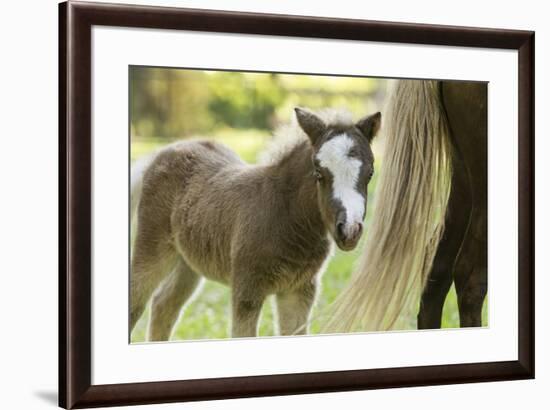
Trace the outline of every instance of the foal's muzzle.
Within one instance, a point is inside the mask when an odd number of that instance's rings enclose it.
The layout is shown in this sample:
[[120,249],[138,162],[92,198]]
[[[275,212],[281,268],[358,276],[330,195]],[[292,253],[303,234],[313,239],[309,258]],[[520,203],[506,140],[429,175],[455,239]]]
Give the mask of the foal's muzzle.
[[355,248],[362,234],[363,230],[363,225],[361,222],[357,222],[349,224],[338,222],[336,228],[336,241],[339,248],[343,250],[351,250]]

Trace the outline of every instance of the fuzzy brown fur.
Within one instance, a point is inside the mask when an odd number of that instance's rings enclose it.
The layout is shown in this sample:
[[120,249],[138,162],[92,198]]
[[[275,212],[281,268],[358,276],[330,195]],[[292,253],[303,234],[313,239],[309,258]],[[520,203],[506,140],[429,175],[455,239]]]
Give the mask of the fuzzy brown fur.
[[[335,132],[348,132],[356,137],[368,162],[363,173],[368,174],[373,159],[369,144],[379,124],[361,124],[369,133],[369,139],[365,138],[354,124],[321,124],[308,139],[299,141],[271,165],[248,165],[242,162],[235,153],[223,145],[212,141],[187,141],[174,144],[157,153],[144,169],[137,215],[138,221],[131,266],[130,325],[132,330],[154,290],[149,340],[167,340],[180,309],[200,282],[201,276],[230,286],[232,291],[232,335],[236,337],[255,336],[261,307],[268,295],[275,294],[281,333],[287,335],[306,332],[306,324],[317,293],[319,277],[324,263],[330,253],[332,242],[329,235],[334,229],[337,204],[330,200],[330,190],[322,190],[313,172],[313,157],[317,148]],[[308,117],[300,125],[307,133]],[[370,121],[380,122],[379,114]],[[366,195],[366,183],[361,190]]]

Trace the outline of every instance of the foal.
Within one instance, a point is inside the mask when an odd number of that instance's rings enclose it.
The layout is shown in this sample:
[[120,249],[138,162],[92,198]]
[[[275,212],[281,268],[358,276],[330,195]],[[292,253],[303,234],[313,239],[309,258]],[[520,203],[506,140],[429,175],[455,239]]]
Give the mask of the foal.
[[341,250],[354,249],[361,236],[367,201],[367,187],[373,172],[373,156],[370,145],[380,126],[380,112],[354,123],[346,116],[329,111],[318,114],[296,107],[297,126],[291,127],[295,143],[270,164],[247,165],[232,151],[219,143],[208,141],[188,141],[172,144],[141,164],[141,171],[132,170],[132,208],[137,207],[137,230],[131,263],[130,330],[134,327],[153,293],[148,340],[168,340],[181,308],[190,297],[201,280],[201,276],[230,286],[232,293],[232,337],[256,337],[260,312],[265,298],[275,293],[281,335],[305,334],[307,321],[314,302],[323,265],[330,253],[333,239]]

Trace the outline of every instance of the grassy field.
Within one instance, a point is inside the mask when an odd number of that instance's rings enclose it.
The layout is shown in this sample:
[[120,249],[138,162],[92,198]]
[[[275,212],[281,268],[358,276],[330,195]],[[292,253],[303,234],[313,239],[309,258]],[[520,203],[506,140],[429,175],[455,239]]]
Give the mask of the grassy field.
[[[172,340],[207,339],[229,338],[230,293],[227,287],[207,280],[200,291],[196,293],[192,301],[187,307],[172,336]],[[347,284],[363,244],[359,244],[355,251],[349,252],[336,251],[327,268],[322,280],[322,287],[313,316],[334,301],[339,293]],[[231,147],[240,154],[242,158],[249,162],[255,162],[257,154],[264,146],[267,140],[267,135],[261,132],[235,132],[231,130],[226,130],[217,134],[215,138]],[[459,327],[456,293],[453,286],[448,295],[444,307],[442,324],[443,328],[454,328]],[[273,323],[272,300],[264,305],[260,325],[260,336],[271,336],[277,334]],[[131,148],[132,161],[158,148],[161,144],[156,140],[133,140]],[[149,315],[147,310],[136,326],[132,336],[132,342],[141,342],[145,340],[147,323]],[[373,204],[378,172],[369,186],[369,203]],[[322,323],[321,319],[314,319],[311,325],[311,333],[318,333]],[[488,324],[487,303],[486,299],[483,311],[483,326]],[[372,215],[372,205],[367,212],[365,233],[369,231],[368,225]],[[415,329],[415,324],[413,320],[408,325],[410,329]],[[377,161],[377,167],[381,161]]]

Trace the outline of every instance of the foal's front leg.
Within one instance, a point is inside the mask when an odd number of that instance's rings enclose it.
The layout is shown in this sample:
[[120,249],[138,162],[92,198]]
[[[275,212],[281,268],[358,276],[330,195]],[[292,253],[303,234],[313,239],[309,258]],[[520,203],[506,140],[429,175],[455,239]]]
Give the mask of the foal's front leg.
[[232,289],[232,337],[254,337],[258,335],[258,323],[265,296],[262,292],[259,292],[257,288],[250,283],[246,285],[243,283],[235,283]]
[[317,292],[317,284],[312,282],[305,285],[296,290],[277,294],[276,297],[280,335],[302,335],[308,333],[308,322],[311,310],[314,304]]

